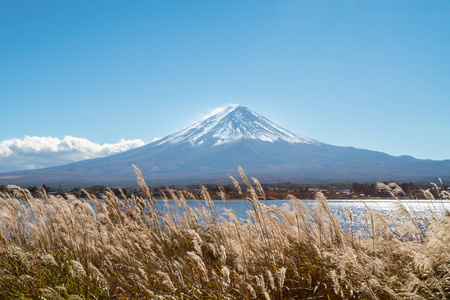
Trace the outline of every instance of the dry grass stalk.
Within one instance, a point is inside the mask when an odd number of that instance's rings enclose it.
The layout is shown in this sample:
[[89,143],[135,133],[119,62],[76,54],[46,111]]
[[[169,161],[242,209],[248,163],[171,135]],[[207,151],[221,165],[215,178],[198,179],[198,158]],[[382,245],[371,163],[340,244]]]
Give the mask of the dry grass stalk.
[[[258,192],[252,187],[243,170],[238,168],[251,196],[247,199],[252,205],[249,220],[239,221],[234,211],[228,209],[225,216],[219,216],[206,188],[201,189],[207,207],[200,204],[192,195],[186,194],[197,201],[197,208],[190,207],[181,191],[168,191],[174,206],[165,198],[166,210],[164,215],[158,210],[140,171],[136,168],[138,180],[145,197],[118,198],[109,190],[99,199],[86,192],[86,199],[54,197],[41,192],[37,199],[26,190],[12,185],[9,192],[0,195],[0,298],[49,298],[62,299],[94,297],[98,299],[141,298],[167,298],[182,299],[199,297],[203,294],[215,295],[221,299],[263,298],[268,299],[316,298],[349,299],[441,298],[450,297],[450,254],[450,216],[441,217],[436,213],[430,217],[417,215],[408,207],[398,203],[396,218],[392,218],[370,211],[364,228],[371,228],[366,233],[357,230],[352,211],[348,213],[349,226],[345,226],[331,211],[323,194],[317,194],[317,206],[309,206],[294,197],[289,196],[290,204],[282,207],[271,207],[259,202],[258,194],[265,198],[260,182],[253,178]],[[402,194],[397,185],[380,186],[394,195]],[[431,192],[424,191],[424,195],[433,200]],[[239,183],[232,178],[236,188],[240,189]]]

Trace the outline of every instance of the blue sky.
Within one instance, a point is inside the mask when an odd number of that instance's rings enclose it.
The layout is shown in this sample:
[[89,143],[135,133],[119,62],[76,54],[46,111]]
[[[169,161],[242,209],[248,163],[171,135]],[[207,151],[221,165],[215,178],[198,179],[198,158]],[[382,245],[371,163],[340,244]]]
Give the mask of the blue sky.
[[16,1],[2,1],[0,9],[0,97],[2,112],[0,119],[0,142],[29,136],[62,138],[69,136],[86,139],[99,145],[117,143],[122,140],[150,142],[189,125],[215,108],[234,103],[246,106],[292,132],[330,144],[382,151],[394,155],[405,154],[420,158],[450,159],[450,140],[447,132],[450,127],[450,1],[132,1]]

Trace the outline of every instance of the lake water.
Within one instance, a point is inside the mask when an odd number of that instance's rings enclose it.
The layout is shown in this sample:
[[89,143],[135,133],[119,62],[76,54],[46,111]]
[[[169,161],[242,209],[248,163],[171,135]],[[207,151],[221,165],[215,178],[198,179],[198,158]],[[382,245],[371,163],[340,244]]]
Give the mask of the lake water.
[[[368,209],[390,216],[394,216],[395,207],[400,202],[415,216],[430,216],[435,212],[440,218],[444,215],[446,210],[450,212],[450,201],[446,201],[436,200],[432,201],[428,200],[378,200],[328,200],[329,207],[333,213],[342,219],[348,209],[352,210],[355,224],[362,224],[363,220],[363,216],[367,214]],[[233,209],[239,219],[245,220],[249,218],[246,212],[253,207],[248,200],[228,200],[226,205],[224,201],[218,200],[213,200],[215,208],[218,214],[224,214],[226,208]],[[262,200],[261,202],[269,206],[276,206],[280,207],[284,205],[292,206],[289,200]],[[312,207],[317,204],[315,200],[299,200]],[[198,207],[194,200],[187,200],[188,205],[193,208]],[[164,202],[158,199],[158,204],[159,208],[164,208]],[[207,207],[204,200],[198,202]],[[175,206],[175,202],[171,200],[170,205]]]

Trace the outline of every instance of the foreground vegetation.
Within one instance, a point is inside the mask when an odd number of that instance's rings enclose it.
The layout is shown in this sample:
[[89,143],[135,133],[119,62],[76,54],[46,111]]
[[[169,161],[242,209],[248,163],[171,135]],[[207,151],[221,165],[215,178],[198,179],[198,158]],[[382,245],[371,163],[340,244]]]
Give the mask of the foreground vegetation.
[[[166,197],[175,200],[172,206],[167,199],[164,212],[159,210],[138,169],[137,178],[145,197],[117,197],[111,190],[98,199],[87,192],[83,200],[67,194],[67,200],[60,196],[48,196],[42,188],[40,197],[33,197],[28,190],[13,186],[9,186],[9,191],[0,193],[0,299],[275,299],[444,299],[450,297],[450,213],[438,218],[437,207],[427,216],[416,215],[399,201],[395,219],[369,210],[364,226],[354,225],[352,211],[347,211],[345,220],[339,220],[331,212],[323,194],[317,193],[317,205],[312,209],[294,197],[290,197],[291,207],[269,207],[257,199],[265,197],[263,189],[255,178],[251,184],[240,168],[241,175],[249,190],[250,219],[246,221],[238,220],[235,213],[230,209],[225,216],[219,216],[205,187],[201,193],[207,207],[198,202],[196,209],[188,206],[184,197],[193,197],[187,193],[173,192]],[[394,196],[402,192],[397,185],[379,185]],[[434,195],[424,190],[432,206]],[[442,198],[449,197],[448,192],[442,191]],[[240,186],[231,178],[240,192]]]

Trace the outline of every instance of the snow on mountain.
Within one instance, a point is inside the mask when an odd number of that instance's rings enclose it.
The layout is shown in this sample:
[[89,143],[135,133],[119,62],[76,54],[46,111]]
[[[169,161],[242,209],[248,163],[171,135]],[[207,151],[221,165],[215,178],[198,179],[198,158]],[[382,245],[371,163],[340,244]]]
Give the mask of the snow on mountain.
[[181,130],[158,141],[157,145],[170,144],[179,144],[187,142],[194,146],[206,145],[211,146],[215,146],[228,143],[232,143],[244,139],[249,139],[260,140],[269,142],[284,141],[293,144],[297,143],[308,144],[320,144],[317,141],[297,135],[276,125],[264,117],[257,114],[244,106],[236,105],[229,106],[217,109],[211,114],[205,118],[185,129]]

